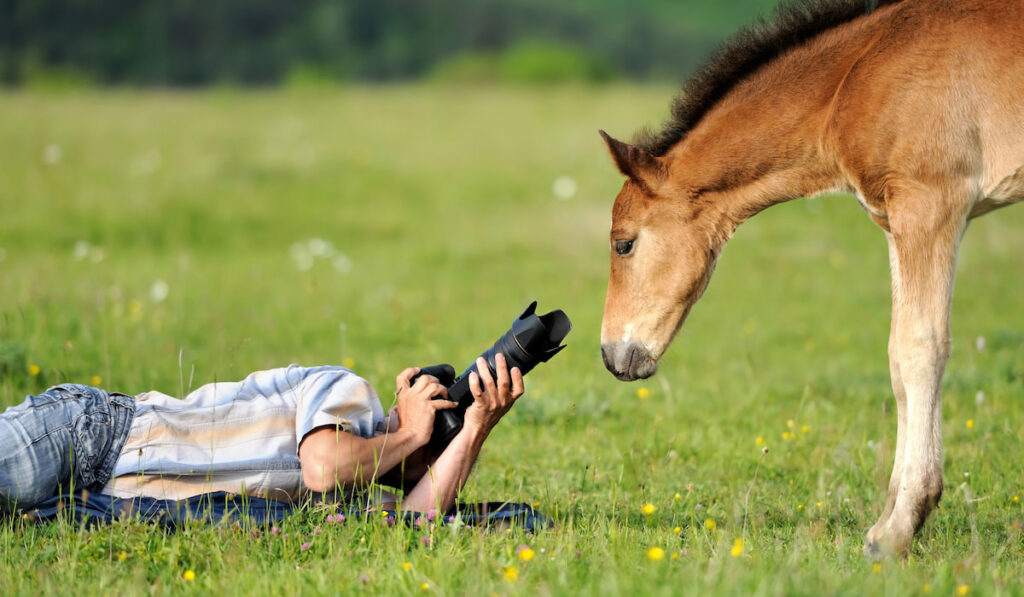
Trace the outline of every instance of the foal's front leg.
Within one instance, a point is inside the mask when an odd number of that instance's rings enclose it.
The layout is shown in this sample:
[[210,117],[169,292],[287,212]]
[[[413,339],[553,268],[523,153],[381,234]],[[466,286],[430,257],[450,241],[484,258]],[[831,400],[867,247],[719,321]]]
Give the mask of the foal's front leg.
[[[906,395],[906,429],[902,444],[902,470],[889,517],[872,528],[867,537],[867,552],[874,554],[886,552],[905,556],[915,534],[937,504],[942,494],[941,380],[950,350],[949,319],[958,247],[966,219],[951,216],[935,203],[929,211],[918,209],[904,218],[890,216],[894,246],[899,264],[899,281],[895,309],[898,313],[893,324],[893,341],[898,372]],[[931,216],[935,221],[921,220]]]
[[900,316],[900,271],[899,260],[892,234],[887,232],[886,237],[888,245],[892,283],[892,301],[891,324],[888,346],[888,352],[890,368],[891,385],[897,405],[897,436],[894,453],[892,473],[890,477],[884,509],[878,520],[869,531],[868,536],[872,537],[879,533],[881,528],[888,520],[894,508],[902,479],[905,447],[907,431],[907,400],[899,363],[898,352],[897,332]]

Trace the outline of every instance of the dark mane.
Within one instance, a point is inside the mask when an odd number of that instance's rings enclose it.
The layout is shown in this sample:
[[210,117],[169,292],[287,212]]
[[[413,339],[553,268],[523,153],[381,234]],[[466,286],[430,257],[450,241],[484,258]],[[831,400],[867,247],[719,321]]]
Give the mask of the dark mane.
[[673,103],[670,118],[659,133],[648,130],[640,131],[635,141],[637,146],[656,156],[662,156],[685,136],[716,103],[741,81],[788,50],[798,47],[820,34],[869,13],[880,5],[894,4],[900,0],[805,0],[796,2],[784,1],[779,5],[773,18],[768,21],[762,20],[740,31],[714,53],[712,57],[685,85]]

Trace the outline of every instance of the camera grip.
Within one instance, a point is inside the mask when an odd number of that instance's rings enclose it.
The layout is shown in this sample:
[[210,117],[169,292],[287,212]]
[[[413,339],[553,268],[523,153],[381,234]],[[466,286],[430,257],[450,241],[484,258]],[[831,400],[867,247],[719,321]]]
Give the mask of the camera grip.
[[455,377],[456,373],[453,366],[445,363],[420,368],[419,372],[410,378],[409,383],[411,387],[421,375],[430,375],[438,379],[441,384],[447,388],[455,383]]

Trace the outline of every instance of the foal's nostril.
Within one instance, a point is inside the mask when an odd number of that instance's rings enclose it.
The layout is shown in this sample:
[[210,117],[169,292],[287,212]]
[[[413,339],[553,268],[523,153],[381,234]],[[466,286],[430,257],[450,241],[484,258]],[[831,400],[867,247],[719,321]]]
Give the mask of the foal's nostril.
[[626,353],[629,357],[623,373],[631,380],[647,378],[654,374],[657,368],[657,362],[645,347],[637,343],[630,343],[626,348]]
[[614,363],[613,348],[608,344],[602,344],[601,349],[602,358],[605,366],[608,370],[614,373],[615,372]]

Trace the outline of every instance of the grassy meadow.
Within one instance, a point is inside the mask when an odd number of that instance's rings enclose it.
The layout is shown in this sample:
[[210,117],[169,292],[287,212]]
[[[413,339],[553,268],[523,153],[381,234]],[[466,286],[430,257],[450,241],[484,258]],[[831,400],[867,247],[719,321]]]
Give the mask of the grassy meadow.
[[[600,364],[599,331],[607,274],[607,231],[612,201],[621,183],[596,132],[601,127],[622,138],[665,117],[673,89],[654,87],[448,88],[435,85],[280,91],[5,93],[0,103],[0,407],[62,381],[90,383],[131,394],[155,388],[171,393],[289,363],[350,365],[371,382],[389,407],[394,375],[405,366],[452,362],[460,371],[535,298],[543,311],[562,307],[576,325],[563,354],[527,376],[527,393],[492,435],[464,496],[468,500],[526,500],[557,520],[556,529],[533,536],[445,527],[430,532],[371,521],[328,525],[313,507],[282,524],[288,538],[219,527],[192,526],[172,534],[132,521],[85,531],[71,524],[34,525],[19,518],[0,519],[0,594],[150,594],[797,595],[1004,595],[1024,593],[1024,312],[1021,308],[1024,208],[1012,207],[974,222],[964,242],[954,308],[954,350],[944,382],[945,496],[905,561],[867,562],[861,540],[879,512],[891,464],[896,424],[888,377],[889,280],[884,238],[849,196],[797,201],[773,208],[741,227],[728,246],[709,289],[651,380],[619,383]],[[525,544],[536,557],[520,558]]]

